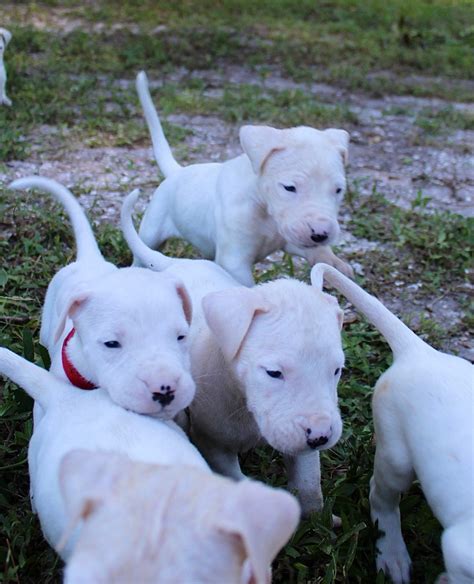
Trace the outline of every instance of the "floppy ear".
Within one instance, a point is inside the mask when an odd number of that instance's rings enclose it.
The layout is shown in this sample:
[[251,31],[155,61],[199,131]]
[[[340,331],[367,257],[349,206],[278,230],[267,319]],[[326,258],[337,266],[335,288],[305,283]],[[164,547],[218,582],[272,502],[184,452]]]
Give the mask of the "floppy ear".
[[58,551],[63,547],[79,522],[93,513],[106,499],[114,490],[116,484],[126,473],[131,462],[126,456],[111,452],[105,452],[82,450],[72,450],[64,456],[60,464],[59,477],[59,482],[68,518],[68,525],[57,547]]
[[9,43],[11,39],[12,35],[9,31],[3,28],[0,28],[0,36],[2,36],[4,40],[5,46],[6,47]]
[[67,299],[66,303],[59,317],[58,324],[54,336],[54,343],[56,343],[64,332],[66,321],[68,317],[72,318],[91,296],[91,291],[78,291]]
[[176,284],[176,290],[180,298],[182,303],[183,309],[187,323],[190,325],[192,320],[192,304],[191,299],[184,284],[178,281]]
[[244,568],[247,573],[245,582],[251,582],[255,584],[267,584],[271,563],[279,551],[287,542],[296,528],[300,517],[300,508],[296,498],[285,491],[272,488],[249,480],[245,480],[235,485],[234,497],[229,499],[218,521],[218,528],[224,532],[240,538],[247,557]]
[[253,320],[257,313],[268,311],[255,288],[235,287],[208,294],[202,299],[202,306],[207,324],[214,335],[227,361],[231,361],[237,354]]
[[242,148],[249,158],[255,173],[259,174],[268,158],[272,152],[283,149],[282,141],[280,134],[281,130],[266,126],[257,126],[245,125],[240,130],[240,141]]
[[325,134],[336,147],[343,159],[344,165],[347,165],[348,161],[349,132],[341,129],[334,129],[330,129],[324,130]]
[[340,331],[341,330],[343,329],[344,317],[344,311],[338,307],[336,310],[336,317]]

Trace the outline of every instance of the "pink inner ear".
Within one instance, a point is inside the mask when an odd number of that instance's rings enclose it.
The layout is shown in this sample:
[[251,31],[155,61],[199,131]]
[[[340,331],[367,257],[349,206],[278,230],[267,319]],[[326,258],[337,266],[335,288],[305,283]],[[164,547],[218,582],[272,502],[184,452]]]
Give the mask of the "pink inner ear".
[[177,285],[176,290],[181,299],[183,309],[187,323],[190,325],[192,320],[192,305],[191,300],[188,293],[186,289],[183,285]]
[[83,292],[77,294],[73,300],[65,307],[59,319],[57,328],[54,335],[54,342],[57,342],[63,333],[66,321],[68,317],[73,318],[78,309],[83,305],[85,301],[89,299],[91,293],[87,292]]

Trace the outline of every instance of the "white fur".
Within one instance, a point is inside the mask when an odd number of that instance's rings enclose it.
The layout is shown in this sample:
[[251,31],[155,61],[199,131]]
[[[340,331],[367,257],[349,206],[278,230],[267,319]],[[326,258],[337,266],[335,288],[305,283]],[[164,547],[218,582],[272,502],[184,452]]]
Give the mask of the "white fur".
[[12,104],[6,93],[6,89],[7,75],[4,63],[4,53],[6,48],[10,41],[12,36],[10,32],[5,29],[0,27],[0,105],[5,104],[3,105],[11,106]]
[[388,573],[396,584],[409,583],[411,561],[401,533],[399,505],[400,493],[409,487],[416,474],[430,506],[443,527],[442,546],[449,582],[453,584],[469,584],[474,582],[474,389],[474,367],[463,359],[437,351],[421,340],[378,301],[332,268],[320,264],[312,270],[313,285],[321,287],[323,277],[359,308],[383,335],[391,346],[394,356],[394,364],[378,379],[373,399],[373,411],[377,442],[374,471],[371,481],[370,499],[372,518],[383,535],[377,542],[378,551],[377,568]]
[[[186,290],[180,281],[167,275],[155,274],[143,268],[118,268],[105,261],[98,248],[86,216],[74,196],[64,187],[54,181],[39,177],[31,177],[14,181],[9,188],[18,189],[38,188],[51,194],[63,204],[71,220],[77,244],[77,261],[63,268],[54,276],[47,290],[40,334],[41,343],[48,349],[51,357],[51,372],[66,380],[61,357],[61,351],[64,339],[74,326],[76,333],[68,345],[68,356],[76,368],[85,378],[106,390],[114,401],[121,406],[139,413],[170,419],[189,404],[194,396],[195,386],[190,374],[190,363],[187,337],[191,315],[191,304]],[[175,398],[169,403],[160,403],[161,396],[172,391]],[[120,347],[108,348],[105,343],[118,340]],[[41,414],[36,407],[35,420]]]
[[174,423],[157,420],[128,411],[116,405],[101,388],[92,392],[78,391],[46,371],[5,349],[0,347],[0,371],[24,388],[42,407],[44,415],[36,426],[28,449],[32,496],[45,536],[67,562],[65,584],[127,584],[131,582],[172,584],[177,582],[247,584],[267,584],[270,563],[296,527],[299,515],[297,502],[289,494],[249,481],[239,484],[214,476],[199,453]]
[[[263,439],[286,455],[290,487],[296,488],[305,514],[322,506],[319,466],[319,454],[315,442],[320,440],[319,449],[332,447],[341,436],[342,424],[337,403],[337,384],[344,360],[340,334],[342,314],[333,298],[297,280],[283,279],[261,285],[250,289],[239,285],[223,268],[207,260],[172,259],[149,249],[137,235],[131,219],[131,213],[137,194],[136,190],[125,201],[122,211],[122,228],[130,248],[143,264],[180,278],[189,290],[195,310],[190,334],[192,373],[197,385],[196,396],[190,407],[191,435],[213,469],[237,479],[243,478],[238,461],[238,453],[246,451]],[[271,378],[266,371],[282,371],[282,379]]]
[[[224,163],[196,164],[183,168],[174,160],[149,93],[146,75],[142,71],[137,77],[137,89],[151,134],[156,159],[166,178],[156,191],[145,213],[140,229],[140,236],[149,247],[157,249],[162,242],[173,236],[185,238],[198,248],[206,258],[213,259],[243,285],[253,285],[252,269],[254,262],[261,260],[274,251],[282,249],[305,258],[312,264],[324,260],[351,276],[351,268],[333,254],[329,245],[336,242],[339,234],[337,215],[346,187],[344,164],[347,158],[349,135],[345,130],[329,129],[324,131],[303,127],[280,130],[264,126],[245,126],[240,129],[240,141],[245,153]],[[297,192],[288,192],[283,186],[295,188]]]

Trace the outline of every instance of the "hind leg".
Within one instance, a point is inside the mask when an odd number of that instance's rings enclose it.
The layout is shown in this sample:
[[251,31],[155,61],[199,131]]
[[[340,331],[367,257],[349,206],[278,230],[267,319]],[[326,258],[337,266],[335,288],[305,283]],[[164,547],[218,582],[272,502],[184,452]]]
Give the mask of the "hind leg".
[[459,524],[454,525],[445,530],[442,536],[442,550],[447,573],[440,576],[438,580],[440,584],[444,581],[450,584],[472,584],[474,581],[474,520],[471,519]]
[[410,582],[410,573],[411,561],[402,535],[399,506],[400,494],[408,488],[413,481],[414,475],[409,456],[399,439],[392,442],[378,442],[375,457],[374,472],[370,482],[370,498],[371,516],[374,523],[378,521],[378,528],[383,534],[376,542],[377,554],[376,563],[377,569],[389,574],[395,584],[404,584]]
[[[176,228],[169,214],[169,203],[172,190],[165,179],[155,192],[144,214],[139,230],[139,236],[148,247],[155,250],[159,248],[161,244],[171,237],[180,235]],[[134,258],[133,265],[141,265],[138,259]]]

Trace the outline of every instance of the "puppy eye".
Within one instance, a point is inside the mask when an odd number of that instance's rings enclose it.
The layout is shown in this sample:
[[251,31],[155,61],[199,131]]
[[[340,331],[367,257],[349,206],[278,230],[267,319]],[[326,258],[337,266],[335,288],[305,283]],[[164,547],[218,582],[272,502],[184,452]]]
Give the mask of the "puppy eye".
[[340,367],[339,369],[338,367],[335,371],[334,375],[337,376],[341,371]]
[[186,338],[185,335],[179,335],[177,338],[178,341],[181,341],[185,339]]
[[336,189],[336,194],[340,194],[342,192],[342,188],[340,187]]
[[110,341],[104,342],[104,345],[108,348],[121,348],[121,344],[117,341],[113,340],[114,341]]
[[283,372],[279,371],[266,370],[266,373],[271,377],[277,379],[282,379],[283,377],[282,373]]
[[283,186],[286,191],[295,193],[296,191],[296,187],[292,185],[283,185]]

